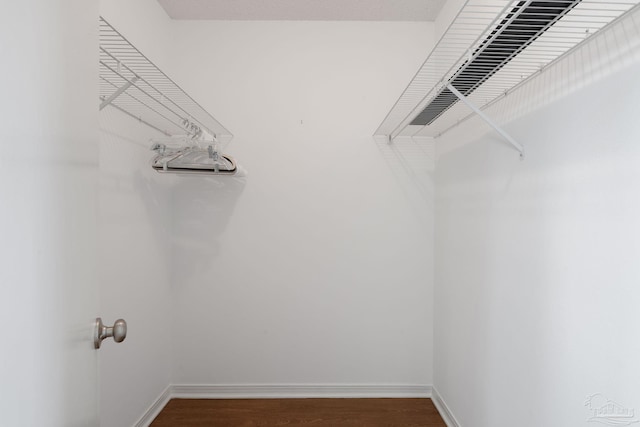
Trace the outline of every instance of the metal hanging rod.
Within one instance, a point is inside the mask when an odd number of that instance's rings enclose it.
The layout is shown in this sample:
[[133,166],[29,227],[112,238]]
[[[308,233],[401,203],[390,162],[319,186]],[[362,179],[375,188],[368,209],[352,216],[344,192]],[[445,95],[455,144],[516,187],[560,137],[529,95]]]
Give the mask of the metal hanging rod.
[[[390,142],[399,135],[437,137],[475,113],[479,112],[571,50],[583,41],[639,5],[639,0],[467,0],[459,12],[400,97],[393,106],[374,134],[387,137]],[[500,133],[522,153],[522,146],[509,137]],[[499,126],[485,115],[483,119],[500,132]],[[475,112],[470,114],[466,104]]]
[[209,134],[216,139],[223,139],[226,143],[234,137],[227,129],[107,22],[104,18],[100,17],[99,24],[99,75],[100,79],[99,94],[99,109],[102,110],[109,106],[113,107],[168,136],[186,134],[197,137]]

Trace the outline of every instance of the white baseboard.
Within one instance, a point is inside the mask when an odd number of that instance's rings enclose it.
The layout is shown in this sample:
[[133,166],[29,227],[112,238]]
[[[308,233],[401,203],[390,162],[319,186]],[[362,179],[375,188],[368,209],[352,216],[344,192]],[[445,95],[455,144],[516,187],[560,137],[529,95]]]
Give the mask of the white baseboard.
[[172,387],[170,384],[158,397],[154,402],[147,410],[139,420],[135,423],[133,427],[148,427],[151,423],[158,415],[166,405],[172,397]]
[[170,400],[174,398],[191,399],[247,399],[292,398],[432,398],[432,385],[424,385],[386,384],[382,385],[370,384],[235,384],[231,385],[185,384],[169,385],[133,427],[148,427]]
[[258,384],[224,385],[199,385],[172,385],[172,397],[179,398],[227,399],[234,398],[372,398],[427,398],[431,396],[431,385],[396,385],[356,384]]
[[444,421],[447,427],[461,427],[461,426],[453,414],[450,409],[434,387],[432,387],[432,393],[431,398],[433,402]]

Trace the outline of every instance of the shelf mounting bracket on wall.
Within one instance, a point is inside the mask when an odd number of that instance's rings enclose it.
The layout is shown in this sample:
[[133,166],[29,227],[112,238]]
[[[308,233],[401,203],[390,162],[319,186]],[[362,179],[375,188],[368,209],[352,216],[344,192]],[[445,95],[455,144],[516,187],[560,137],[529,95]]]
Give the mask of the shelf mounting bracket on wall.
[[521,144],[516,141],[505,131],[483,112],[472,102],[455,88],[452,84],[448,83],[445,87],[466,105],[483,120],[490,126],[517,150],[519,151],[521,159],[524,159],[524,148]]
[[139,80],[139,76],[134,76],[131,80],[127,80],[125,84],[119,88],[111,95],[107,98],[100,104],[99,109],[101,111],[119,96],[123,93],[131,86],[137,81]]

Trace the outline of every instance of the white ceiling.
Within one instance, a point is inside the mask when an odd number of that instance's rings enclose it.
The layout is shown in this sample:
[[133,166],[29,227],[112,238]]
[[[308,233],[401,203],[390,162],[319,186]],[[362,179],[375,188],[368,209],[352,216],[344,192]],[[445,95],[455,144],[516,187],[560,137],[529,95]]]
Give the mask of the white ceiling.
[[158,0],[169,16],[174,19],[229,20],[287,20],[342,21],[348,20],[363,21],[434,21],[446,0]]

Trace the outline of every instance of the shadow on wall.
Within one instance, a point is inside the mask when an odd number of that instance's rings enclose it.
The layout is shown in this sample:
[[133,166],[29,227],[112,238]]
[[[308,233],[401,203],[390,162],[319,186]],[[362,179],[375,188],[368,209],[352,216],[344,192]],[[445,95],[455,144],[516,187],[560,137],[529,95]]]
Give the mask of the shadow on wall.
[[174,213],[173,236],[173,251],[175,271],[181,272],[181,277],[174,277],[173,283],[180,283],[193,276],[210,270],[210,265],[219,255],[221,251],[220,239],[227,227],[237,201],[245,188],[246,178],[222,176],[202,176],[176,176],[176,181],[172,189]]
[[155,232],[156,240],[163,247],[160,251],[163,256],[164,264],[169,265],[171,253],[169,242],[171,237],[171,230],[170,226],[172,217],[171,204],[171,194],[167,187],[167,183],[162,180],[149,176],[149,172],[156,173],[149,164],[148,170],[143,171],[137,170],[133,176],[133,187],[135,192],[141,199],[147,211],[147,216],[153,224],[152,228]]
[[[150,166],[141,169],[141,165],[148,165],[151,154],[146,143],[152,135],[145,127],[140,134],[134,131],[124,135],[114,130],[120,123],[117,118],[109,117],[101,120],[100,172],[101,206],[102,218],[111,226],[119,226],[125,230],[133,227],[138,229],[130,232],[138,232],[142,221],[151,227],[155,246],[160,252],[166,266],[171,256],[167,243],[169,241],[171,218],[170,195],[166,181],[155,179],[154,172]],[[135,213],[143,207],[144,211]]]
[[434,194],[433,174],[435,167],[435,146],[433,138],[398,137],[391,143],[384,137],[376,136],[374,139],[382,155],[416,214],[422,220],[425,210],[432,213]]
[[[237,200],[244,188],[246,178],[221,176],[161,174],[153,170],[150,164],[154,154],[149,149],[151,139],[160,135],[146,126],[110,110],[103,110],[100,119],[101,142],[100,149],[101,211],[105,236],[108,242],[118,238],[121,244],[125,240],[129,251],[144,250],[148,256],[156,259],[157,268],[164,266],[165,274],[181,271],[180,281],[193,274],[204,270],[219,253],[219,239],[226,228]],[[153,248],[152,253],[142,247],[135,246],[146,239],[151,239]]]

